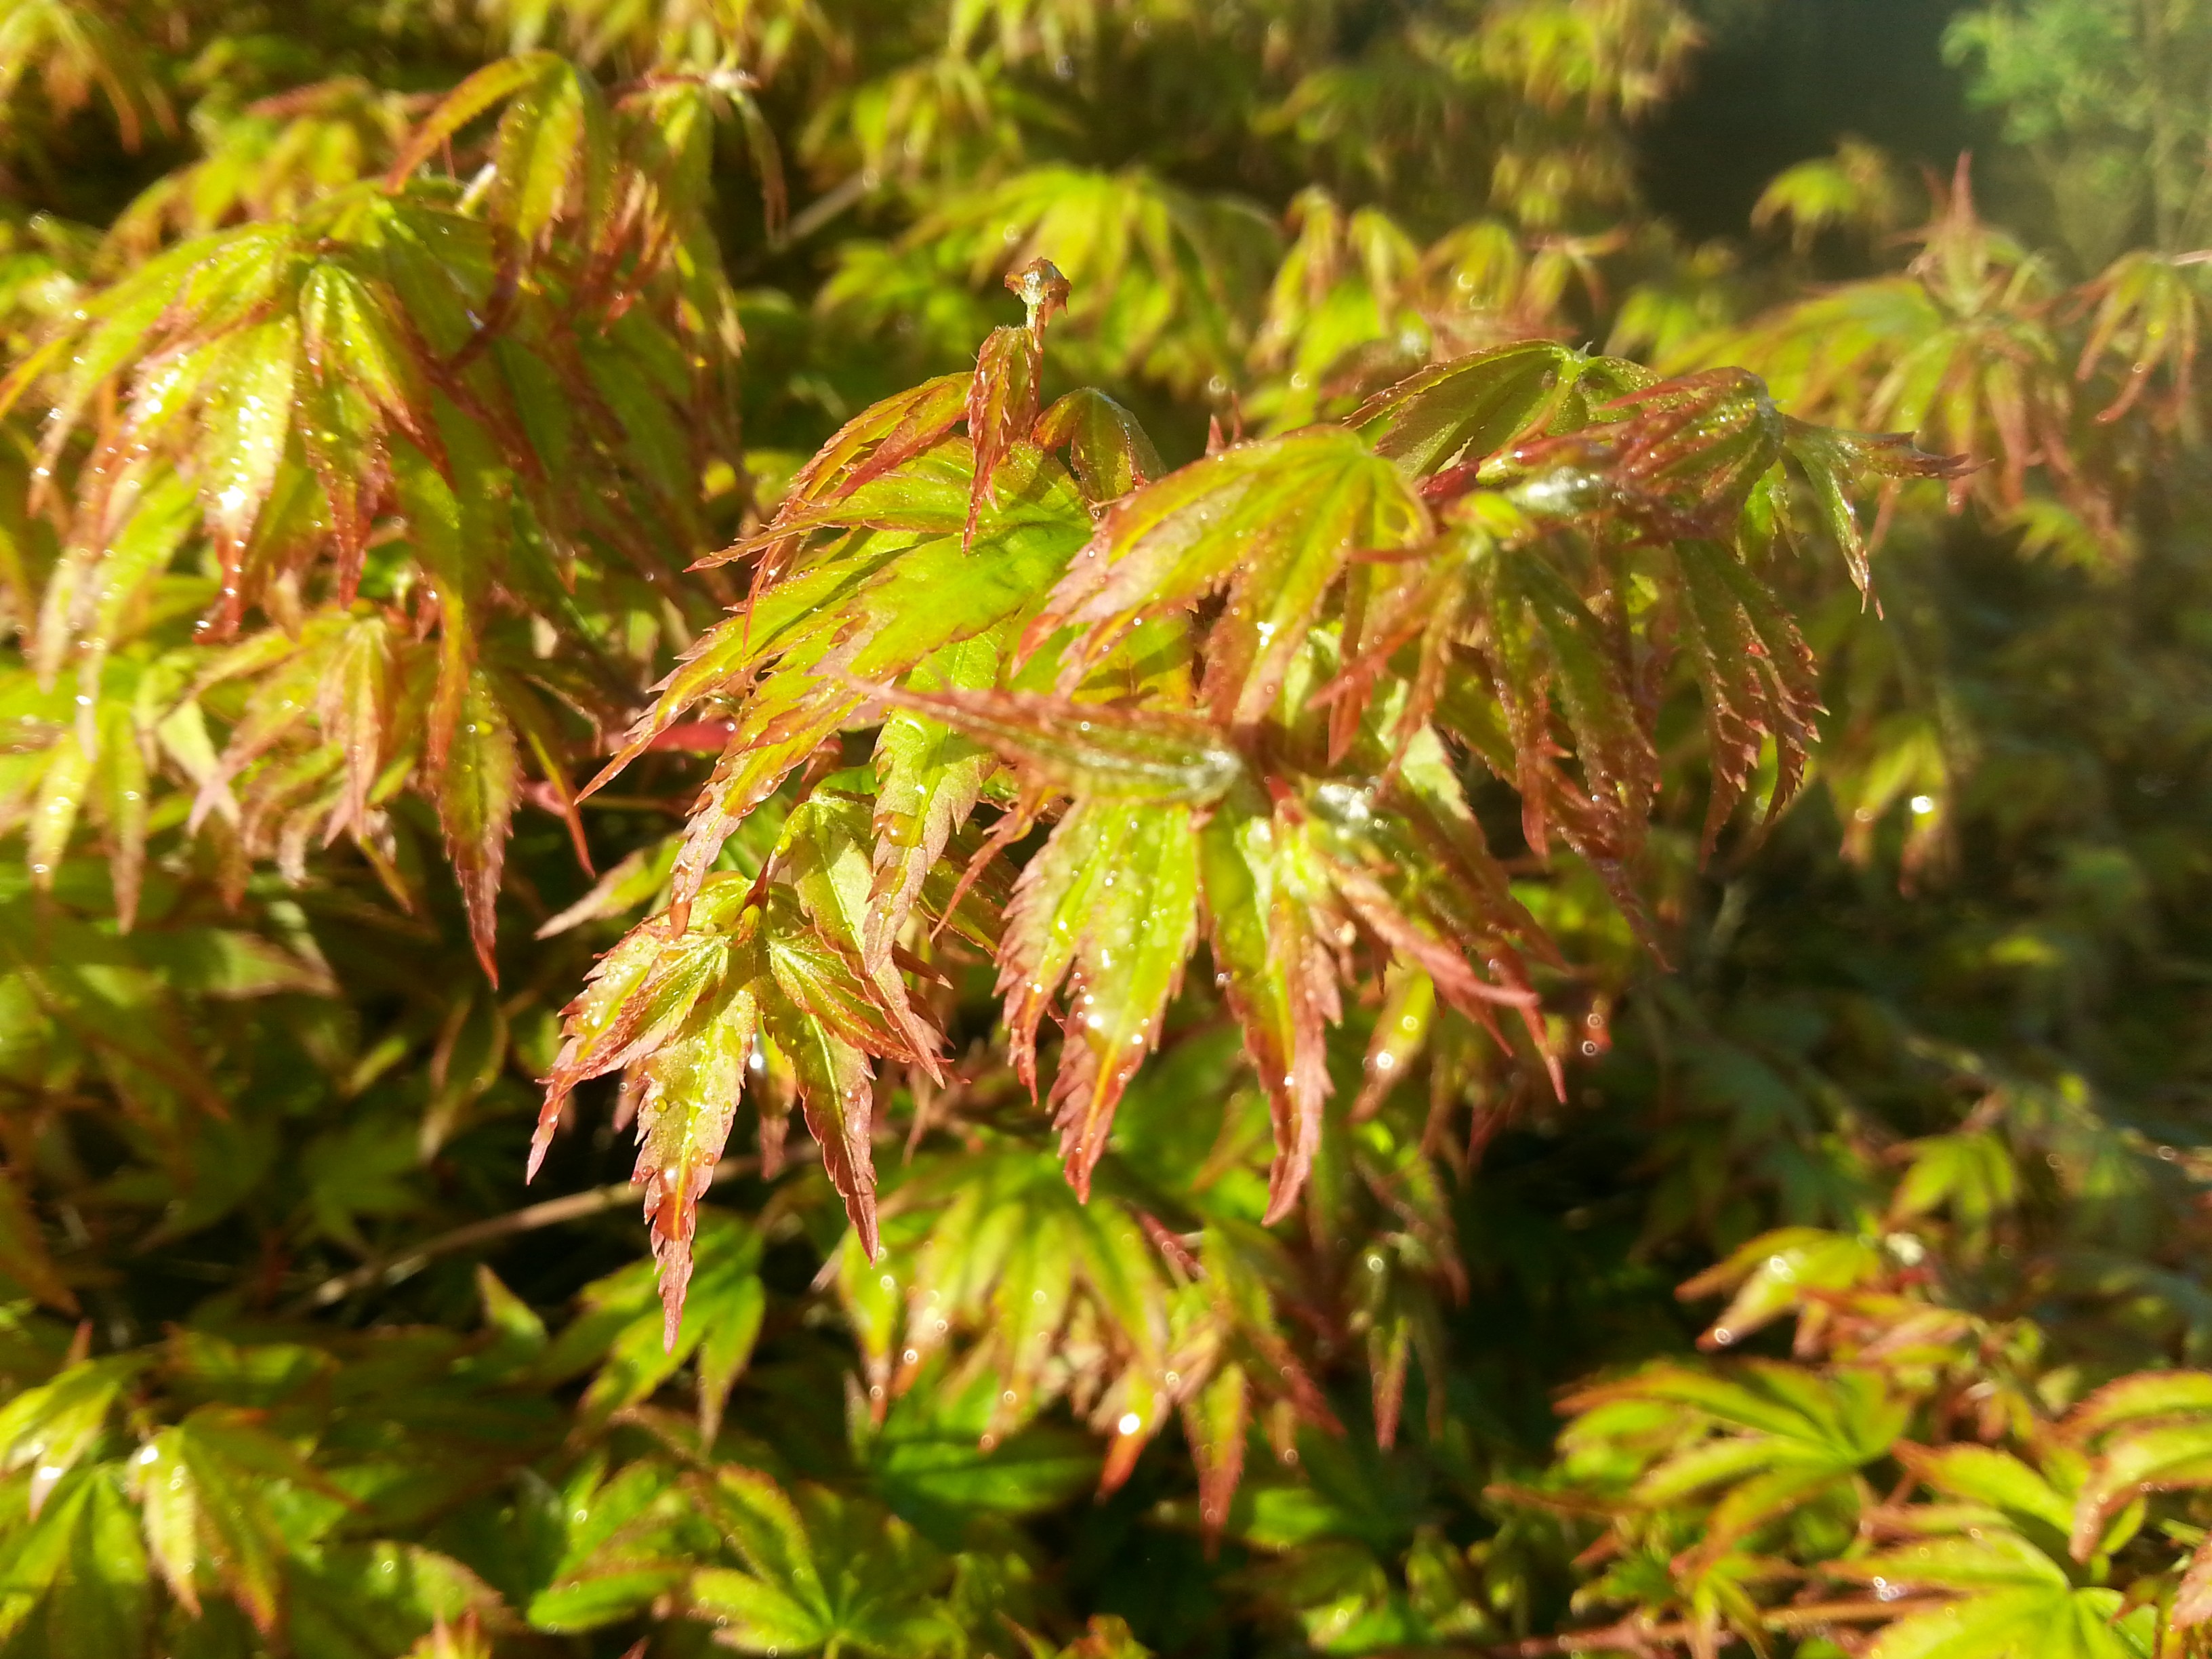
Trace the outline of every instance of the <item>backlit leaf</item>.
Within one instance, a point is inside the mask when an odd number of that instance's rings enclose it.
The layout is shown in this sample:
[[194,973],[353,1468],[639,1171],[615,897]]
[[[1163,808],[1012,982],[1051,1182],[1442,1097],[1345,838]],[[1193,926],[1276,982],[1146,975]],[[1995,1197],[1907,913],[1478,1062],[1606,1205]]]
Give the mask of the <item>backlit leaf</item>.
[[514,732],[483,670],[471,670],[438,775],[438,803],[448,848],[468,910],[476,953],[488,977],[496,985],[498,976],[494,955],[496,925],[495,909],[511,819],[520,789],[520,761]]

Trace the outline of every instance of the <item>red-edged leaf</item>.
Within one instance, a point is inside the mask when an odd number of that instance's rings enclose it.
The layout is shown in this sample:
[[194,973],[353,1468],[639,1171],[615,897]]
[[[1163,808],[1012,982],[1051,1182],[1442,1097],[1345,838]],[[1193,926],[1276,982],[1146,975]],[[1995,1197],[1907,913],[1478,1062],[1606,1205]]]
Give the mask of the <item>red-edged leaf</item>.
[[574,72],[566,60],[550,52],[530,52],[498,59],[473,72],[445,97],[430,116],[417,128],[389,169],[385,180],[386,189],[398,191],[412,173],[462,130],[503,100],[555,75]]
[[44,891],[51,888],[55,873],[64,860],[82,807],[92,787],[96,758],[79,732],[73,728],[64,732],[47,751],[32,801],[25,836],[27,864],[34,886]]
[[152,788],[143,735],[131,707],[117,701],[107,703],[100,710],[98,758],[92,783],[94,803],[107,833],[110,872],[118,929],[127,933],[134,925],[141,890],[150,818]]
[[803,686],[794,676],[779,682],[777,691],[793,695],[799,706],[787,710],[776,707],[781,696],[762,696],[751,702],[691,813],[672,873],[671,925],[684,927],[694,897],[708,879],[723,846],[796,768],[832,736],[863,700],[817,683]]
[[219,632],[234,628],[244,609],[243,572],[246,544],[276,478],[292,422],[299,344],[298,323],[289,316],[240,331],[230,343],[225,366],[201,412],[199,486],[207,520],[219,554],[223,583],[215,612]]
[[1217,809],[1199,832],[1208,943],[1226,996],[1243,1029],[1245,1044],[1271,1105],[1276,1148],[1267,1219],[1270,1224],[1289,1212],[1319,1149],[1323,1103],[1331,1089],[1325,1063],[1324,1031],[1340,1015],[1334,963],[1310,906],[1312,896],[1327,894],[1326,878],[1301,867],[1303,842],[1296,826],[1279,818]]
[[753,586],[757,596],[783,574],[797,541],[790,525],[809,512],[835,501],[936,443],[963,416],[973,375],[965,372],[935,378],[871,406],[842,427],[791,481],[776,515],[764,532],[718,556],[725,559],[753,550],[760,554]]
[[872,884],[870,804],[863,799],[841,793],[817,792],[793,811],[786,824],[779,852],[780,866],[825,943],[859,969],[870,989],[873,1008],[889,1029],[897,1031],[903,1050],[938,1081],[943,1077],[936,1058],[942,1037],[910,1001],[889,948],[872,967],[865,944]]
[[659,1273],[665,1350],[675,1351],[690,1274],[698,1206],[725,1148],[757,1041],[759,945],[747,939],[733,945],[720,994],[702,999],[681,1032],[645,1060],[637,1121],[639,1151],[633,1179],[644,1187],[643,1204]]
[[963,533],[963,546],[971,544],[999,464],[1018,442],[1024,441],[1036,422],[1042,347],[1038,335],[1026,329],[1001,328],[994,331],[981,349],[966,401],[965,415],[974,455],[973,480]]
[[1182,1403],[1182,1413],[1193,1457],[1198,1467],[1201,1527],[1209,1537],[1218,1535],[1242,1477],[1246,1439],[1249,1432],[1250,1383],[1242,1364],[1227,1364]]
[[472,941],[487,976],[496,985],[498,977],[495,960],[496,903],[513,813],[520,792],[521,773],[515,733],[485,672],[473,670],[436,780],[437,804],[448,850],[467,909]]
[[1062,654],[1061,690],[1070,690],[1126,631],[1149,617],[1179,610],[1225,586],[1229,603],[1207,640],[1206,696],[1214,716],[1231,725],[1248,725],[1267,714],[1347,557],[1358,551],[1404,547],[1426,538],[1429,520],[1402,471],[1343,428],[1314,427],[1283,437],[1237,447],[1180,470],[1117,503],[1023,636],[1023,654],[1035,653],[1063,628],[1080,630]]
[[509,673],[495,675],[499,697],[520,738],[528,750],[550,797],[568,830],[576,860],[586,874],[595,873],[579,809],[579,798],[570,780],[568,751],[552,710],[531,684]]
[[1917,448],[1910,434],[1852,433],[1818,427],[1785,416],[1784,445],[1789,458],[1811,485],[1817,511],[1842,553],[1854,580],[1863,594],[1871,589],[1869,549],[1851,500],[1853,489],[1867,475],[1889,479],[1929,478],[1959,479],[1976,465],[1969,457],[1931,455]]
[[1018,881],[1001,949],[999,990],[1004,994],[1018,1066],[1033,1078],[1034,1032],[1065,977],[1073,975],[1062,1024],[1066,1034],[1052,1097],[1068,1174],[1079,1194],[1088,1197],[1091,1175],[1103,1151],[1116,1105],[1145,1056],[1159,1043],[1161,1016],[1176,990],[1196,934],[1197,843],[1188,805],[1085,799],[1066,815]]
[[879,1052],[899,1054],[902,1041],[881,1024],[856,966],[805,933],[779,934],[770,940],[770,969],[779,994],[763,999],[763,1017],[768,1032],[796,1074],[804,1115],[865,1252],[872,1261],[878,1249],[872,1145],[872,1073],[868,1053],[853,1038],[872,1036]]
[[742,942],[761,926],[746,878],[725,872],[704,887],[688,928],[674,928],[665,915],[650,918],[633,930],[597,963],[583,992],[562,1011],[562,1046],[545,1081],[546,1093],[533,1140],[527,1173],[535,1176],[568,1096],[579,1083],[648,1057],[680,1030],[702,998],[721,981],[734,939]]
[[1364,1084],[1351,1114],[1354,1121],[1364,1121],[1378,1110],[1389,1091],[1403,1079],[1425,1045],[1437,1005],[1434,981],[1417,967],[1395,961],[1385,975],[1383,1000],[1377,1013],[1363,1065]]
[[[896,708],[889,712],[878,735],[874,755],[877,785],[872,825],[874,842],[868,910],[861,937],[863,957],[872,976],[888,966],[893,947],[954,832],[969,818],[994,762],[988,748],[916,708]],[[916,670],[907,684],[916,690],[934,693],[988,687],[996,678],[1001,653],[983,639],[949,646]]]
[[[1565,1084],[1556,1057],[1544,1046],[1538,1003],[1516,945],[1530,942],[1550,954],[1540,932],[1504,889],[1503,878],[1470,823],[1455,828],[1433,803],[1408,800],[1379,809],[1363,790],[1326,781],[1304,791],[1306,846],[1346,908],[1402,962],[1416,965],[1448,1003],[1507,1043],[1494,1021],[1498,1006],[1517,1010],[1561,1097]],[[1475,969],[1476,960],[1485,963],[1491,978]]]
[[355,599],[370,533],[390,485],[391,465],[383,432],[366,399],[356,388],[307,378],[300,382],[302,449],[324,495],[330,529],[337,558],[337,603],[349,608]]
[[318,686],[316,712],[325,739],[338,747],[344,757],[345,789],[341,806],[331,817],[327,833],[331,839],[349,829],[359,832],[364,828],[370,793],[381,769],[393,716],[394,675],[391,630],[386,620],[379,615],[354,621],[337,643]]
[[1498,451],[1527,429],[1579,366],[1580,354],[1550,340],[1519,342],[1427,368],[1374,395],[1349,417],[1346,423],[1416,476],[1425,476],[1463,456],[1471,463]]
[[558,68],[540,75],[516,92],[501,121],[493,148],[493,180],[485,206],[491,220],[511,233],[519,246],[534,251],[546,245],[556,225],[566,223],[577,244],[594,246],[606,210],[612,157],[606,107],[595,82],[575,66],[562,60]]
[[1803,778],[1820,706],[1813,655],[1788,616],[1729,550],[1710,542],[1689,540],[1675,544],[1676,565],[1681,574],[1685,641],[1703,686],[1713,786],[1704,834],[1704,848],[1710,854],[1722,826],[1741,799],[1758,762],[1763,733],[1771,733],[1778,747],[1778,775],[1765,817],[1771,823],[1795,794]]
[[1164,470],[1152,441],[1130,411],[1100,391],[1085,386],[1064,395],[1038,418],[1030,434],[1035,443],[1048,450],[1066,447],[1071,466],[1088,501],[1096,506],[1114,501],[1160,477]]

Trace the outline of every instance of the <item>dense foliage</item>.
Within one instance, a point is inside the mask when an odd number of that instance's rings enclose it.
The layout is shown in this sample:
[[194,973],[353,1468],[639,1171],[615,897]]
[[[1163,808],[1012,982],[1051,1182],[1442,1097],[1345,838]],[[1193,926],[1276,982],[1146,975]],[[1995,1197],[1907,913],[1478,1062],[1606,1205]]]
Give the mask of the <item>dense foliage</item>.
[[1638,134],[1742,7],[1610,0],[5,0],[0,10],[0,1656],[1141,1656],[1469,1653],[2117,1659],[2212,1651],[2212,1135],[2207,1135],[2212,482],[2195,359],[2212,293],[2212,15],[2191,0],[2002,0],[1957,12],[1946,46],[1996,147],[1915,179],[1868,131],[1778,174],[1735,239],[1695,246],[1641,205]]

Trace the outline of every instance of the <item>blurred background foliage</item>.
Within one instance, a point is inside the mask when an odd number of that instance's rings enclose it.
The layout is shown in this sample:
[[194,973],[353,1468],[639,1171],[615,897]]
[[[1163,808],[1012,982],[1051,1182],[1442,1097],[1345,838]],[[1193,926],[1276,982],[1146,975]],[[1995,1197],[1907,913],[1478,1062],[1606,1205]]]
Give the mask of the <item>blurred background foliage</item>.
[[[2202,1652],[2212,1527],[2212,483],[2197,357],[2212,292],[2212,8],[2182,0],[0,0],[0,1651],[20,1656],[917,1654],[1668,1653],[1965,1659]],[[1337,1085],[1304,1199],[1269,1228],[1269,1108],[1207,986],[1185,992],[1079,1206],[994,1026],[988,967],[955,960],[929,994],[957,1060],[943,1084],[886,1066],[874,1104],[884,1255],[868,1262],[775,1071],[717,1172],[672,1348],[605,1082],[523,1187],[539,1089],[592,961],[665,898],[723,720],[672,724],[604,791],[576,794],[747,576],[694,561],[760,532],[833,431],[1018,320],[1000,279],[1042,255],[1071,279],[1043,388],[1105,387],[1176,465],[1229,438],[1335,420],[1423,367],[1529,337],[1625,356],[1666,374],[1747,367],[1790,414],[1972,458],[1951,484],[1892,481],[1876,504],[1874,606],[1830,559],[1781,557],[1767,570],[1819,657],[1823,714],[1807,787],[1770,829],[1699,842],[1716,763],[1680,685],[1644,685],[1661,787],[1631,883],[1529,841],[1502,785],[1473,802],[1522,903],[1565,954],[1537,1038],[1565,1086],[1401,981],[1352,985],[1327,1060]],[[744,880],[771,857],[798,790],[787,785],[709,860]]]

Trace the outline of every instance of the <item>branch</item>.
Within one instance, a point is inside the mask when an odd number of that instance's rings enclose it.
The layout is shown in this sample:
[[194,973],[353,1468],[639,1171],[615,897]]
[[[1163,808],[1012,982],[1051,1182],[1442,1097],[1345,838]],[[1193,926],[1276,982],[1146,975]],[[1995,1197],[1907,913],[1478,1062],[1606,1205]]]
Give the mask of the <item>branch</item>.
[[790,219],[776,245],[779,251],[804,240],[865,198],[881,182],[874,168],[863,168],[830,189]]
[[[872,167],[860,169],[830,189],[792,217],[769,241],[767,254],[781,254],[809,237],[865,198],[882,184],[881,175]],[[732,266],[727,273],[732,283],[745,280],[763,269],[768,259],[760,252]]]
[[[416,1273],[435,1257],[488,1244],[519,1234],[595,1215],[627,1205],[641,1204],[646,1188],[641,1182],[618,1182],[589,1189],[466,1224],[436,1236],[386,1261],[373,1261],[326,1280],[288,1306],[285,1313],[296,1316],[326,1308],[361,1291],[380,1285],[392,1285]],[[722,1159],[714,1169],[713,1180],[719,1182],[758,1167],[757,1157],[733,1157]]]

